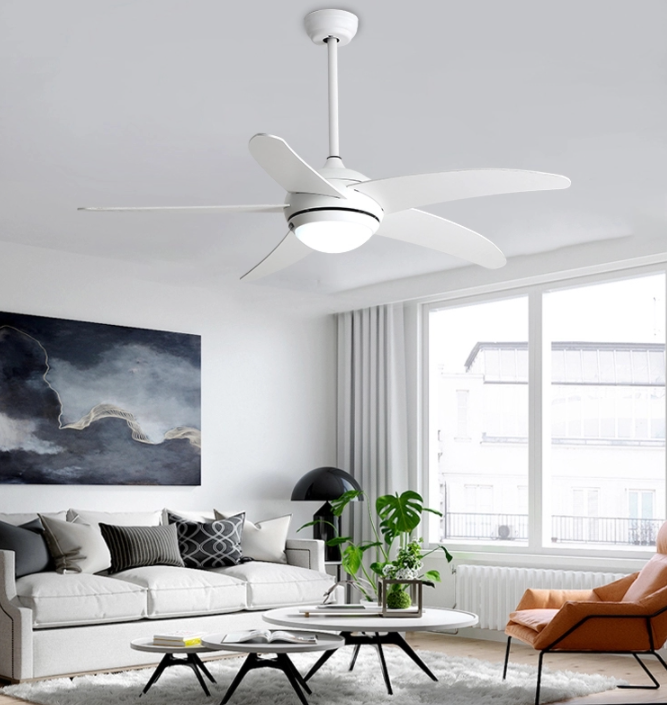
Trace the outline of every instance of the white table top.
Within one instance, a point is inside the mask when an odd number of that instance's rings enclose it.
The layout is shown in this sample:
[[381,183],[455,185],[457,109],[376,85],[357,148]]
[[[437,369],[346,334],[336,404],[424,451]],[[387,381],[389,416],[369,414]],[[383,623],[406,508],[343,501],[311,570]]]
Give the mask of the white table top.
[[[211,652],[211,648],[203,644],[203,638],[201,645],[191,646],[169,646],[157,645],[153,643],[153,637],[145,637],[133,640],[130,645],[132,649],[145,652],[164,653],[171,653],[175,654],[180,653],[196,653]],[[222,647],[218,647],[214,650],[222,650]]]
[[263,619],[271,624],[290,627],[297,627],[309,629],[351,632],[362,631],[393,632],[422,631],[440,629],[455,629],[473,626],[478,623],[478,616],[472,613],[451,609],[441,609],[425,608],[421,617],[398,617],[365,616],[361,617],[345,616],[313,616],[307,617],[298,611],[304,606],[273,609],[263,614]]
[[[327,651],[336,649],[344,645],[345,641],[342,637],[333,634],[317,632],[317,643],[296,643],[284,642],[262,643],[255,642],[221,643],[227,633],[219,633],[207,635],[202,641],[210,649],[249,653],[297,653],[313,651]],[[297,634],[301,633],[297,630],[290,630]],[[311,635],[313,631],[307,631],[307,635]]]

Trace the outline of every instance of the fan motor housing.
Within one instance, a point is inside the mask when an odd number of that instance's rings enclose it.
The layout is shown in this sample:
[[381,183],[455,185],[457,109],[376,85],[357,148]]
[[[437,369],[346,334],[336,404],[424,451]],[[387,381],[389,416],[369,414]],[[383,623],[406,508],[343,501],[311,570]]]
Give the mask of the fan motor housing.
[[339,198],[314,194],[296,193],[288,194],[288,204],[285,209],[285,216],[290,228],[294,229],[305,223],[320,221],[351,221],[363,223],[374,233],[378,230],[383,218],[384,212],[377,202],[365,195],[357,192],[349,188],[349,198]]

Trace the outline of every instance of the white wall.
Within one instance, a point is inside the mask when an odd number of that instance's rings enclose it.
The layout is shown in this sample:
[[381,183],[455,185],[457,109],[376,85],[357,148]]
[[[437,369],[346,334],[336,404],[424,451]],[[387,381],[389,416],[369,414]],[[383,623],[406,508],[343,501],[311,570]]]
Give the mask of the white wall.
[[56,485],[0,485],[0,511],[50,511],[70,507],[132,511],[167,506],[178,509],[245,509],[250,519],[257,520],[294,512],[293,530],[311,517],[316,505],[290,502],[291,489],[300,476],[312,468],[335,463],[335,327],[324,301],[244,283],[222,284],[216,290],[173,285],[160,266],[109,261],[43,249],[0,243],[0,310],[19,313],[198,334],[202,336],[202,485],[198,487],[88,486]]

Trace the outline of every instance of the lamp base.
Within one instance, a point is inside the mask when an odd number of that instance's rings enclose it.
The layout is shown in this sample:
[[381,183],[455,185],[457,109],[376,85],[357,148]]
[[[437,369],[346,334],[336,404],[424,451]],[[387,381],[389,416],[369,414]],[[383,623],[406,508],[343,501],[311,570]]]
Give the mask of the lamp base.
[[331,504],[328,501],[317,510],[313,516],[313,521],[316,522],[313,526],[313,538],[325,541],[325,561],[330,562],[339,562],[341,558],[340,546],[327,546],[326,542],[340,534],[340,518],[333,515]]

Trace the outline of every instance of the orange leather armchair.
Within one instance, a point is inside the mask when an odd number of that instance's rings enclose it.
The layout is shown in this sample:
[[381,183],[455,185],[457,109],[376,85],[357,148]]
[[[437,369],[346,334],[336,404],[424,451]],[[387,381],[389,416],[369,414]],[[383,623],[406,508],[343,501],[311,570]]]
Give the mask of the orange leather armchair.
[[542,665],[544,654],[550,652],[607,653],[632,654],[652,681],[650,686],[619,686],[629,688],[659,688],[659,683],[640,658],[640,654],[653,654],[667,671],[667,665],[657,651],[667,641],[667,521],[657,534],[656,553],[641,571],[604,586],[590,590],[527,590],[510,618],[505,630],[508,637],[503,674],[505,679],[509,659],[512,637],[517,638],[539,651],[538,670],[535,705],[539,705]]

